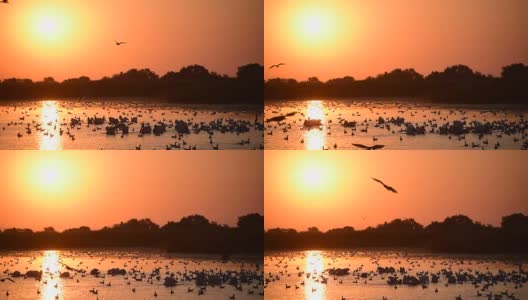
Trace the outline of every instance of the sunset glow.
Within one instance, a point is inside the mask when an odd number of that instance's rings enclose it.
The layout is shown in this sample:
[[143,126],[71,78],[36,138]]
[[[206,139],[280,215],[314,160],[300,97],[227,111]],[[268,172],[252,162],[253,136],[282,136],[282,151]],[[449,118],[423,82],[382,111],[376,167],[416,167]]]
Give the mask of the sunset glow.
[[16,180],[20,185],[25,187],[20,190],[21,193],[33,199],[33,203],[41,201],[45,203],[52,202],[55,206],[63,202],[71,199],[72,194],[83,191],[90,186],[90,182],[85,181],[91,174],[82,172],[87,169],[85,163],[71,159],[58,153],[51,153],[45,156],[46,158],[41,159],[33,158],[20,163]]
[[320,192],[325,192],[332,186],[335,181],[335,171],[333,168],[332,164],[326,164],[325,162],[314,157],[314,160],[308,160],[302,163],[297,166],[297,172],[298,172],[296,181],[299,189],[306,191],[307,193]]
[[498,75],[501,71],[502,66],[517,62],[528,63],[527,36],[528,22],[524,12],[528,10],[528,2],[521,0],[505,1],[477,1],[436,0],[430,1],[411,0],[397,1],[369,1],[327,0],[301,1],[265,0],[264,56],[267,65],[283,62],[287,64],[284,68],[271,69],[266,72],[266,79],[279,77],[305,80],[313,75],[324,81],[349,75],[357,79],[362,79],[399,68],[413,68],[420,73],[428,74],[433,71],[441,71],[448,66],[464,64],[484,73]]
[[60,39],[64,38],[67,30],[70,25],[68,21],[68,17],[57,12],[48,11],[44,11],[35,13],[35,18],[34,25],[35,37],[40,40],[50,42],[55,42]]
[[[0,176],[0,188],[3,192],[4,200],[0,202],[0,228],[13,227],[40,229],[51,226],[58,230],[81,226],[98,228],[134,218],[151,218],[155,223],[163,224],[170,220],[178,220],[185,215],[200,214],[222,224],[235,224],[239,216],[255,212],[263,214],[263,155],[257,151],[184,151],[177,154],[167,152],[142,151],[3,151],[0,156],[0,162],[5,171]],[[234,165],[237,172],[232,172]]]
[[[314,225],[322,230],[350,226],[359,229],[375,225],[398,218],[413,218],[424,225],[435,220],[440,221],[449,216],[462,213],[488,224],[499,224],[502,216],[516,212],[528,213],[524,200],[528,192],[522,180],[527,175],[517,162],[522,160],[523,153],[518,151],[475,152],[423,151],[265,151],[265,228],[294,228],[302,231]],[[378,178],[396,189],[398,194],[389,191],[371,178]],[[508,176],[503,176],[494,171],[498,164]]]
[[[135,68],[148,68],[161,75],[169,71],[177,71],[187,65],[200,64],[213,71],[223,74],[235,75],[238,67],[250,63],[263,63],[263,21],[262,4],[257,1],[236,0],[225,2],[206,0],[196,2],[180,0],[158,0],[155,5],[141,0],[121,1],[109,1],[55,0],[51,1],[13,1],[8,5],[3,4],[0,10],[0,43],[4,59],[0,71],[0,79],[16,77],[37,80],[50,76],[57,80],[86,76],[97,79]],[[128,47],[116,47],[115,40],[126,41]]]
[[327,42],[332,39],[336,38],[337,24],[337,16],[333,13],[316,7],[303,9],[301,9],[297,14],[295,26],[302,40],[301,42],[305,42],[314,45],[325,42]]
[[[326,154],[314,152],[310,155],[287,155],[291,158],[282,165],[285,170],[290,170],[283,176],[278,176],[274,179],[281,181],[284,185],[281,193],[287,194],[291,193],[297,196],[290,198],[290,200],[300,205],[304,204],[308,207],[317,207],[323,205],[327,205],[333,202],[332,195],[340,194],[340,187],[343,183],[343,170],[336,161],[327,160]],[[354,186],[353,181],[349,185]]]
[[68,165],[60,161],[44,161],[35,167],[34,174],[32,180],[35,186],[39,186],[41,189],[48,190],[60,190],[64,189],[67,182],[71,176],[70,171]]

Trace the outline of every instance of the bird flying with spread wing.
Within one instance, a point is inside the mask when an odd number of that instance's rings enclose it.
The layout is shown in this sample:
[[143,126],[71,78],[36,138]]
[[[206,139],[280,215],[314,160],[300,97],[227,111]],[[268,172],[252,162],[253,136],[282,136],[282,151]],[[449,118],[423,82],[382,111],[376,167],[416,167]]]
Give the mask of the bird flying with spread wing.
[[123,44],[126,44],[126,42],[120,42],[116,40],[115,41],[116,46],[119,46]]
[[389,191],[394,192],[392,193],[397,193],[397,191],[392,187],[385,184],[385,183],[378,179],[374,178],[371,178],[375,181],[383,185],[383,187]]
[[270,69],[274,68],[278,68],[286,64],[284,63],[280,63],[278,64],[272,65],[268,68]]
[[378,145],[368,146],[361,144],[351,144],[359,148],[361,148],[367,150],[375,150],[380,149],[384,147],[384,145]]

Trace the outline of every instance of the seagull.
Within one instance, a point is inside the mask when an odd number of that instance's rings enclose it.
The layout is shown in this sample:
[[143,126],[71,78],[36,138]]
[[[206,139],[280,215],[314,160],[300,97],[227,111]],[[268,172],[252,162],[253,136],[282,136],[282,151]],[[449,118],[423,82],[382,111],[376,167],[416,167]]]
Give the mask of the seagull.
[[285,63],[281,63],[273,65],[272,65],[268,68],[270,69],[274,68],[278,68],[282,66],[283,65],[285,65]]
[[6,280],[10,281],[14,283],[14,279],[13,281],[12,279],[8,277],[9,278],[0,279],[0,282],[5,282],[5,280]]
[[368,146],[361,144],[351,144],[359,148],[361,148],[367,150],[375,150],[380,149],[384,147],[384,145],[378,145]]
[[120,42],[116,40],[115,41],[116,46],[119,46],[123,44],[126,44],[126,42]]
[[397,193],[397,191],[392,187],[387,185],[380,180],[375,178],[371,178],[375,181],[383,185],[383,187],[389,191],[394,192],[392,193]]

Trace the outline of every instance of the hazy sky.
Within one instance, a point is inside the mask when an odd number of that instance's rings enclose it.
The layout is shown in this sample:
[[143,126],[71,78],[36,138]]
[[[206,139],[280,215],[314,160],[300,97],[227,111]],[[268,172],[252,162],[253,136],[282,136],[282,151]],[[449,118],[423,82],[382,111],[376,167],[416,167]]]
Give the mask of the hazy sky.
[[[162,75],[170,70],[177,70],[188,64],[201,64],[218,73],[235,74],[238,66],[254,62],[263,63],[263,0],[231,0],[227,1],[209,0],[158,0],[154,1],[134,0],[49,0],[45,1],[19,0],[0,7],[0,41],[1,49],[0,78],[18,77],[22,78],[41,79],[46,76],[53,76],[58,80],[86,75],[95,79],[133,68],[149,68]],[[126,41],[126,45],[116,47],[113,40]]]
[[213,221],[223,224],[235,225],[239,216],[250,213],[263,213],[263,153],[259,151],[186,151],[177,153],[160,151],[0,151],[0,164],[3,170],[0,174],[0,189],[2,193],[0,201],[0,228],[13,227],[39,229],[49,225],[59,230],[86,225],[96,229],[133,218],[149,218],[162,226],[169,220],[178,220],[191,214],[201,214]]
[[[528,154],[521,151],[265,151],[265,228],[293,228],[304,231],[311,226],[326,230],[350,225],[358,229],[375,225],[398,218],[413,218],[425,226],[434,220],[441,221],[454,214],[464,214],[482,223],[498,225],[504,215],[520,212],[528,215],[528,187],[526,183]],[[379,184],[373,181],[371,177],[380,179],[397,190],[397,194],[387,191]]]
[[360,79],[397,68],[413,68],[425,75],[434,70],[444,70],[448,65],[465,64],[484,73],[499,75],[502,66],[517,62],[528,63],[528,1],[522,0],[426,0],[380,0],[376,1],[356,0],[313,0],[305,1],[283,0],[265,0],[265,65],[283,62],[288,66],[266,71],[266,78],[285,77],[304,80],[311,76],[316,76],[323,80],[350,75]]

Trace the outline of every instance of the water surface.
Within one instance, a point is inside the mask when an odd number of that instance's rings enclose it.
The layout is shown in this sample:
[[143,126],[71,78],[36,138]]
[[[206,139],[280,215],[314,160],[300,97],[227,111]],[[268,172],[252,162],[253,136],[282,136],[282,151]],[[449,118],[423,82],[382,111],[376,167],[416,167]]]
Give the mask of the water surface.
[[[147,250],[138,250],[116,251],[104,250],[82,251],[51,250],[47,251],[14,251],[0,252],[0,279],[10,278],[13,282],[7,279],[0,283],[0,299],[40,299],[44,300],[65,299],[228,299],[234,295],[236,299],[262,299],[263,288],[262,281],[262,260],[257,258],[234,257],[224,261],[217,256],[195,256],[172,254]],[[203,271],[209,274],[221,274],[227,278],[238,278],[236,286],[227,282],[214,286],[208,285],[203,292],[199,294],[200,287],[195,282],[196,274]],[[32,278],[24,278],[24,274],[31,270],[42,271],[42,277],[39,281]],[[170,276],[178,280],[175,287],[164,287],[164,278]],[[113,268],[125,269],[126,275],[110,275],[107,271]],[[90,271],[97,268],[101,272],[99,276],[90,275]],[[22,277],[17,277],[15,272],[20,272]],[[244,273],[246,279],[241,279]],[[92,293],[96,290],[97,294]]]
[[[488,294],[501,294],[506,299],[503,292],[518,299],[528,299],[527,269],[528,257],[492,255],[460,255],[434,254],[416,251],[412,252],[390,251],[314,251],[287,251],[266,253],[264,261],[266,299],[308,299],[313,300],[336,299],[381,299],[385,296],[389,299],[455,299],[458,295],[465,299],[487,299]],[[431,279],[433,274],[440,274],[438,283],[419,284],[414,286],[403,284],[389,285],[387,281],[390,275],[401,279],[404,275],[411,276],[427,275]],[[464,274],[469,278],[478,278],[482,275],[488,278],[495,276],[490,282],[469,279],[462,282],[448,284],[447,272],[453,272],[453,276]],[[334,268],[349,268],[349,274],[343,276],[331,275],[328,270]],[[378,267],[393,267],[397,272],[380,274]],[[517,284],[510,280],[514,277],[525,283]],[[523,275],[519,274],[520,264],[524,264]],[[478,293],[485,296],[477,296]],[[401,272],[402,267],[405,271]]]
[[[11,101],[0,104],[0,149],[30,149],[51,150],[74,149],[139,149],[144,150],[161,149],[218,150],[235,149],[263,149],[263,114],[257,109],[231,105],[179,105],[150,100],[91,101],[87,100],[72,101],[68,100],[43,100],[41,101]],[[153,129],[155,125],[165,124],[165,132],[157,135],[153,132],[144,134],[140,132],[142,124],[149,125]],[[118,128],[112,135],[105,129],[112,126],[110,121],[111,116],[128,128],[128,134]],[[175,124],[176,120],[185,122],[190,133],[178,134]],[[105,120],[96,124],[89,122],[89,118]]]
[[[272,101],[265,103],[265,141],[266,149],[296,149],[319,150],[362,149],[352,144],[361,144],[366,146],[383,145],[385,149],[418,149],[422,150],[433,149],[519,149],[528,147],[528,109],[519,107],[502,108],[490,105],[437,105],[426,102],[387,100],[317,100],[295,101]],[[445,124],[449,128],[456,121],[463,123],[463,133],[453,130],[442,133],[440,129]],[[321,125],[304,123],[309,120],[319,120]],[[282,116],[286,117],[282,120],[272,120]],[[422,126],[424,133],[419,132]]]

